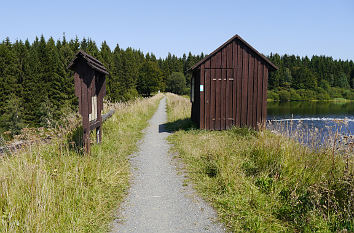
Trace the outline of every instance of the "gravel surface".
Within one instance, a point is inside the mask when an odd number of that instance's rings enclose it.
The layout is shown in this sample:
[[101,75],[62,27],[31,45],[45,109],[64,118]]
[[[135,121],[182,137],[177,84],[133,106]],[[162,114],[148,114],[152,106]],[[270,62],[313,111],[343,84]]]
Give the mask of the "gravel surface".
[[145,135],[139,147],[139,152],[131,157],[132,171],[132,177],[131,186],[127,198],[119,210],[119,216],[113,223],[112,232],[140,232],[147,233],[151,232],[155,233],[160,232],[166,233],[171,232],[179,232],[183,233],[194,232],[214,232],[212,233],[224,232],[224,228],[221,224],[216,222],[216,216],[215,211],[196,195],[194,190],[188,186],[184,186],[184,179],[182,175],[178,175],[176,163],[168,152],[170,148],[165,138],[170,134],[165,131],[163,124],[167,121],[166,110],[166,98],[161,100],[157,111],[150,121],[150,126],[145,129]]

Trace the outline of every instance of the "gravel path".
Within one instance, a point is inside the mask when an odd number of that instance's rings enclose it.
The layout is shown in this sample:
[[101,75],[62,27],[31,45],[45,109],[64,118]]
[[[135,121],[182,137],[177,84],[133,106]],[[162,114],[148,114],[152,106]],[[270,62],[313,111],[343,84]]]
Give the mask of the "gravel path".
[[196,232],[214,232],[212,233],[224,232],[222,225],[215,222],[216,216],[215,211],[201,199],[195,195],[195,192],[188,186],[183,186],[183,177],[177,174],[176,162],[173,161],[172,156],[168,153],[169,146],[165,138],[170,134],[164,130],[163,123],[167,121],[166,110],[166,98],[161,100],[157,111],[150,121],[150,126],[145,129],[145,135],[139,147],[139,152],[131,157],[132,171],[132,182],[127,199],[122,205],[118,219],[114,220],[112,232],[157,233],[179,232],[183,233]]

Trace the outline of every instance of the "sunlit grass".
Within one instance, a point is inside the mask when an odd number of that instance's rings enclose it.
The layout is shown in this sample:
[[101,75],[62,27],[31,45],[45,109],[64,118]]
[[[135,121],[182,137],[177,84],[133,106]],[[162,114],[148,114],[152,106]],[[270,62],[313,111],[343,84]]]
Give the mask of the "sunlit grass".
[[[184,163],[190,179],[197,191],[216,208],[220,218],[232,232],[334,232],[346,229],[349,233],[353,231],[353,198],[354,194],[353,173],[353,155],[333,154],[333,150],[324,150],[317,152],[286,137],[272,133],[267,130],[259,132],[245,128],[235,128],[224,131],[213,131],[199,130],[192,127],[180,128],[168,139],[173,145],[172,151],[177,153]],[[185,119],[185,124],[190,115],[190,102],[182,97],[170,94],[167,102],[170,125],[178,123],[180,119]]]
[[161,94],[148,99],[140,99],[116,106],[117,112],[103,124],[103,144],[92,146],[91,155],[83,155],[71,150],[66,140],[58,140],[49,144],[29,149],[25,152],[0,158],[0,232],[100,232],[108,230],[109,224],[113,219],[115,213],[127,190],[130,169],[127,157],[136,150],[136,143],[142,136],[141,130],[147,126],[147,121],[155,111],[162,96]]

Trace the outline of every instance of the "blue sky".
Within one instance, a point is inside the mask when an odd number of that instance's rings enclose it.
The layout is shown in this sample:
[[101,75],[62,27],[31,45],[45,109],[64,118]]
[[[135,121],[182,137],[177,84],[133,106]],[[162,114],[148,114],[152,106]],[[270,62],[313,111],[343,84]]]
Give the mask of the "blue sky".
[[152,52],[159,57],[164,57],[170,52],[179,56],[190,51],[195,54],[203,52],[209,53],[235,34],[238,34],[263,54],[267,55],[271,52],[283,54],[293,54],[301,56],[324,55],[331,56],[337,59],[354,59],[354,0],[345,0],[321,1],[317,0],[249,1],[198,0],[158,1],[136,1],[132,0],[118,1],[108,0],[94,1],[70,0],[54,1],[46,0],[18,1],[14,0],[10,1],[0,0],[0,40],[8,36],[11,41],[18,39],[34,41],[35,36],[45,35],[46,39],[51,36],[59,40],[65,31],[67,39],[88,37],[96,41],[100,45],[102,41],[106,40],[112,50],[118,42],[121,48],[132,47],[147,52]]

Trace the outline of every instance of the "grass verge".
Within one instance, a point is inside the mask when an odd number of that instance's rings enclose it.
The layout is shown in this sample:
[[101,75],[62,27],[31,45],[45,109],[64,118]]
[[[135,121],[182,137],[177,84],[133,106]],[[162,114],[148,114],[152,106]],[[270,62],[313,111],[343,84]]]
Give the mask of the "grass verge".
[[142,136],[141,130],[147,126],[148,121],[156,110],[162,96],[161,94],[148,99],[139,99],[119,106],[115,114],[103,124],[103,142],[99,145],[93,145],[91,149],[91,155],[86,156],[71,150],[69,144],[63,140],[40,146],[29,151],[2,158],[0,158],[0,232],[102,232],[107,231],[119,204],[122,200],[129,185],[128,181],[130,169],[127,157],[136,150],[136,143]]
[[353,214],[354,210],[353,201],[354,194],[353,171],[353,156],[346,154],[334,154],[331,150],[319,152],[315,152],[287,138],[272,133],[266,130],[258,132],[245,128],[235,128],[224,131],[210,131],[194,129],[190,121],[190,105],[189,100],[169,93],[167,103],[169,125],[170,129],[176,132],[167,138],[173,146],[172,151],[177,153],[184,163],[190,180],[198,192],[215,207],[220,218],[231,231],[238,232],[353,232]]

